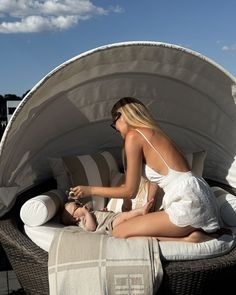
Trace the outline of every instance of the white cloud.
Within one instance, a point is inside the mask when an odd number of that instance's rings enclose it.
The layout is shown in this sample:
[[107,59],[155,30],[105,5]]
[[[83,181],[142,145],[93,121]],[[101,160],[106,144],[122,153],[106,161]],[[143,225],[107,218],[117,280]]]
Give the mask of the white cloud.
[[0,32],[7,33],[14,33],[12,32],[19,33],[29,32],[33,33],[52,30],[63,30],[67,29],[77,22],[77,18],[74,16],[64,16],[52,17],[48,18],[39,16],[31,16],[24,18],[19,22],[7,22],[9,23],[3,22],[0,26]]
[[106,15],[110,12],[120,13],[123,9],[118,6],[107,9],[93,5],[93,3],[89,0],[10,0],[0,0],[0,18],[4,19],[7,18],[12,20],[10,21],[4,21],[0,23],[0,33],[21,33],[38,32],[56,30],[65,30],[75,25],[80,21],[88,19],[96,15]]
[[236,42],[235,44],[227,45],[223,46],[222,49],[224,51],[236,51]]

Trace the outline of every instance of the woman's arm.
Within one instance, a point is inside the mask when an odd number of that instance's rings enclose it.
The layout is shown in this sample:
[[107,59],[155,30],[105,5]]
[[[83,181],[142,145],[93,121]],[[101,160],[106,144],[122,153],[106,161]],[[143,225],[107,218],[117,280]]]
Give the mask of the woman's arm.
[[77,186],[70,189],[74,192],[75,198],[85,197],[93,195],[97,196],[106,197],[130,199],[135,197],[138,190],[141,175],[142,163],[142,145],[136,131],[131,131],[126,135],[125,142],[125,149],[127,160],[127,164],[126,177],[124,185],[119,187],[106,187],[84,186]]

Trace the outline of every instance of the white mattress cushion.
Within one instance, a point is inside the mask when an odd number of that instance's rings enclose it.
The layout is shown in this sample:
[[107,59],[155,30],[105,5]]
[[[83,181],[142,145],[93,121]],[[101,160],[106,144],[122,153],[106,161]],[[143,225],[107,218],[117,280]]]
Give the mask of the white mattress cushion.
[[20,212],[20,216],[23,222],[24,223],[30,226],[37,226],[41,225],[45,223],[54,217],[60,207],[64,204],[65,200],[65,196],[61,191],[57,190],[53,190],[49,191],[44,193],[44,194],[36,196],[32,198],[25,202],[21,208]]
[[229,252],[236,244],[236,228],[232,228],[232,235],[221,235],[218,239],[214,239],[204,242],[200,243],[196,243],[168,241],[159,241],[161,260],[191,260],[198,259],[211,258],[223,255]]
[[25,224],[24,226],[24,230],[27,236],[37,245],[44,250],[48,252],[53,239],[54,235],[56,232],[64,227],[61,223],[53,221],[49,221],[49,222],[45,224],[40,226],[36,226],[32,227]]
[[[222,255],[227,253],[235,246],[236,242],[236,228],[232,228],[234,235],[223,235],[217,239],[213,239],[205,242],[199,243],[178,242],[172,241],[159,241],[160,249],[160,255],[162,260],[185,260],[200,259],[214,257]],[[30,239],[42,249],[48,252],[55,233],[65,226],[55,221],[51,221],[41,226],[33,227],[27,226],[29,225],[24,225],[25,232]]]

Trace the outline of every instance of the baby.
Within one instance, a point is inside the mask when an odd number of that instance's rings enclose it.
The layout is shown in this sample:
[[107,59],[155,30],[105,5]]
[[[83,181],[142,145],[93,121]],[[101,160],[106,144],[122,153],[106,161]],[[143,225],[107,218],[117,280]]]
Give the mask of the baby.
[[148,201],[143,207],[126,212],[122,212],[116,213],[112,211],[99,210],[95,211],[91,211],[84,205],[79,204],[75,201],[71,200],[64,205],[64,209],[61,216],[61,220],[64,225],[77,225],[87,231],[95,231],[101,233],[107,233],[111,235],[114,227],[127,220],[134,217],[147,214],[151,208],[153,204],[153,200]]

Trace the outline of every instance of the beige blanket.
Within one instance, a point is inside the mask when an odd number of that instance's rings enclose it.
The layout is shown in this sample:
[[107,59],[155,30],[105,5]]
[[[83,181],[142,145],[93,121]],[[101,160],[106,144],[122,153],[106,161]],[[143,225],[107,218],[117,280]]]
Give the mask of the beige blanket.
[[71,226],[63,229],[55,235],[49,251],[49,258],[48,265],[49,277],[50,295],[90,295],[141,294],[148,295],[155,294],[160,285],[162,279],[163,273],[161,262],[159,256],[159,251],[158,240],[151,238],[141,238],[119,239],[106,235],[86,232],[75,226]]
[[63,229],[55,235],[49,253],[48,269],[49,273],[49,277],[50,295],[79,295],[100,295],[131,294],[143,294],[148,295],[155,294],[162,280],[163,272],[159,256],[158,240],[150,238],[117,239],[107,235],[86,232],[75,226],[71,226]]

